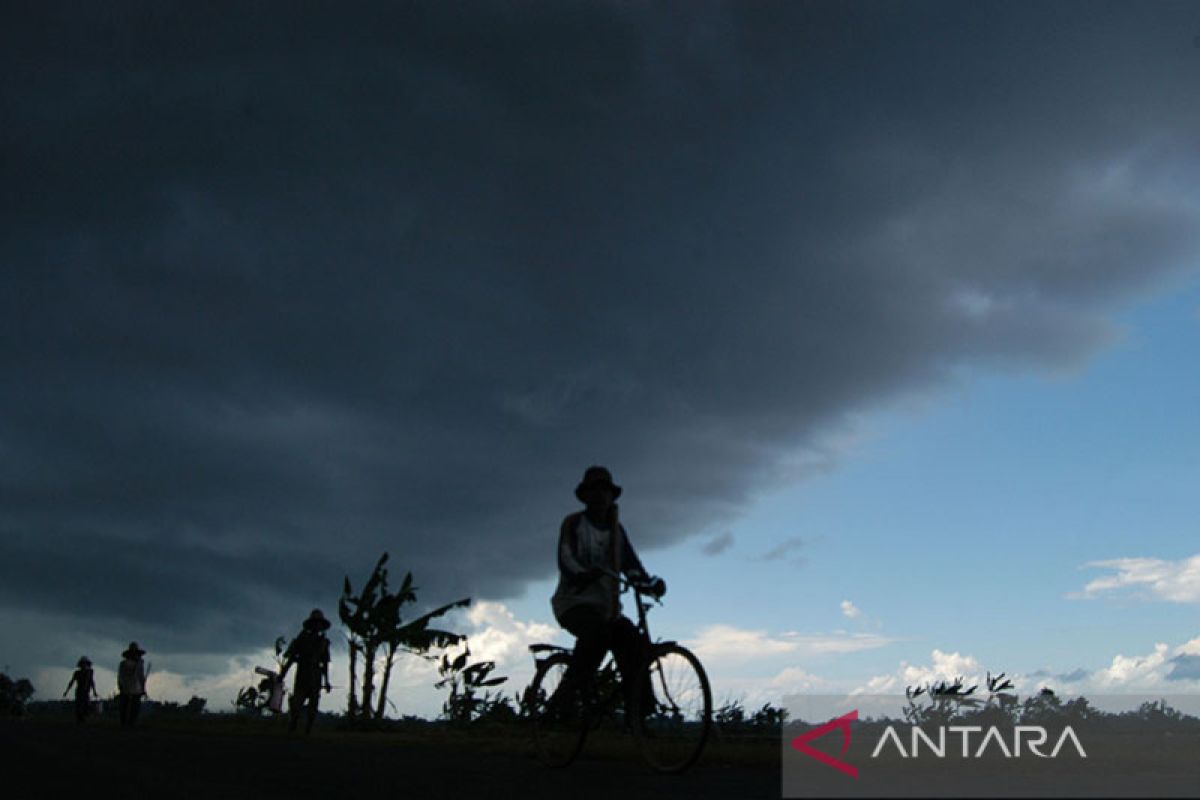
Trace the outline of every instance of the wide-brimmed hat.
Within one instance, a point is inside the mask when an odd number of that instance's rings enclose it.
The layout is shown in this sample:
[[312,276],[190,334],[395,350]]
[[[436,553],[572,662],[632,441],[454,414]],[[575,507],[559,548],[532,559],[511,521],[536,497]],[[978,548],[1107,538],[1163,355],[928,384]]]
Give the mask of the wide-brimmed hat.
[[575,490],[576,497],[582,502],[586,503],[585,492],[592,487],[605,484],[611,488],[614,500],[620,496],[622,488],[614,483],[610,472],[606,467],[593,465],[587,468],[582,479]]
[[320,609],[313,609],[308,617],[303,624],[303,628],[314,630],[326,630],[332,625],[325,617],[323,613]]
[[81,656],[77,664],[78,667],[83,668],[91,666],[92,662],[85,656]]
[[130,643],[128,648],[121,654],[125,658],[139,658],[147,652],[140,648],[137,642],[135,641]]

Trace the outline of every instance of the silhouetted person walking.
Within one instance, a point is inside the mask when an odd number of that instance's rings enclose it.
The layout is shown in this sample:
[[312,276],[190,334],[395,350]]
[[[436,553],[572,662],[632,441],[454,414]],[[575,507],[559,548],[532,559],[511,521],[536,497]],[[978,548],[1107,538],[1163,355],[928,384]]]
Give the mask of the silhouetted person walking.
[[99,697],[95,686],[92,665],[88,657],[84,656],[79,659],[77,666],[62,696],[67,697],[73,685],[75,689],[74,705],[77,723],[83,723],[91,710],[91,697]]
[[572,660],[553,702],[561,709],[571,693],[588,686],[607,651],[611,649],[617,662],[626,694],[626,709],[630,707],[634,669],[641,657],[642,642],[636,625],[621,613],[618,582],[613,574],[623,574],[633,581],[653,585],[654,593],[660,596],[666,591],[665,581],[648,576],[619,521],[615,501],[623,493],[605,467],[590,466],[575,490],[575,496],[586,505],[585,511],[569,514],[561,523],[558,548],[559,582],[552,599],[552,607],[556,620],[577,639]]
[[301,632],[289,645],[285,653],[285,664],[279,678],[281,683],[294,663],[297,667],[291,700],[289,731],[296,731],[301,710],[307,708],[306,734],[310,733],[318,712],[319,699],[322,688],[327,692],[331,690],[328,675],[330,656],[329,642],[324,633],[331,625],[319,609],[313,609],[303,624]]
[[133,727],[136,722],[145,688],[146,679],[145,666],[142,657],[145,653],[134,640],[123,654],[118,670],[118,703],[120,723],[123,727]]

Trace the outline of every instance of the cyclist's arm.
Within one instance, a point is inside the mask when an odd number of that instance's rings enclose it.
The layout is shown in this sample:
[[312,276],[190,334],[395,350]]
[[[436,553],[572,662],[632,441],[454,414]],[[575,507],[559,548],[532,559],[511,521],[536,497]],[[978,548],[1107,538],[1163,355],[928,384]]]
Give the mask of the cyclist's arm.
[[622,572],[631,580],[635,582],[645,581],[650,577],[645,569],[631,544],[623,524],[620,529],[622,540],[622,553],[621,562]]
[[662,578],[650,575],[642,565],[630,542],[626,532],[622,525],[621,532],[623,545],[622,558],[622,571],[631,583],[640,585],[643,590],[654,596],[661,598],[666,593],[666,585]]

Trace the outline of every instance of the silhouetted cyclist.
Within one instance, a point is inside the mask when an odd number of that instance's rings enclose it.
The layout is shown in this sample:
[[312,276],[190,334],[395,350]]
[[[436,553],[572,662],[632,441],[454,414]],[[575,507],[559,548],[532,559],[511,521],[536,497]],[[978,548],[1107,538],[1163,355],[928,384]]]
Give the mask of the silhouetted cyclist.
[[559,713],[568,713],[572,705],[566,702],[573,693],[590,686],[593,676],[608,650],[612,650],[621,674],[627,709],[631,707],[632,673],[641,656],[642,643],[636,625],[620,613],[619,586],[614,574],[623,574],[636,583],[647,584],[658,597],[666,592],[663,579],[648,576],[619,521],[615,502],[623,490],[614,483],[610,471],[602,466],[590,466],[575,490],[575,496],[586,505],[585,511],[569,514],[561,524],[558,548],[559,582],[552,599],[552,608],[557,621],[577,639],[571,663],[552,703]]
[[310,732],[318,712],[319,699],[322,688],[327,692],[331,690],[328,674],[328,666],[330,659],[329,642],[324,633],[331,625],[319,609],[313,609],[296,638],[291,641],[284,655],[286,662],[278,680],[282,683],[293,663],[297,666],[291,701],[289,731],[296,731],[301,710],[307,710],[306,734]]

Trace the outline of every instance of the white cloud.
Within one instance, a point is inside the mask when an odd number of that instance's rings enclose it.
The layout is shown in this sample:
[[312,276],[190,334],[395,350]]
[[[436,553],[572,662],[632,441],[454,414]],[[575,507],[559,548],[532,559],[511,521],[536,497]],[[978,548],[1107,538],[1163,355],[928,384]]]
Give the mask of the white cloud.
[[906,686],[921,686],[944,680],[952,681],[959,677],[963,678],[967,686],[977,683],[984,686],[986,676],[980,662],[974,657],[969,655],[965,656],[957,652],[948,653],[935,648],[931,654],[933,662],[930,666],[912,665],[902,662],[900,676]]
[[774,674],[766,677],[726,676],[718,670],[715,674],[710,670],[709,677],[714,693],[713,702],[718,708],[731,700],[740,702],[747,711],[753,711],[768,703],[778,707],[788,695],[822,692],[837,692],[833,682],[796,666],[787,666]]
[[894,675],[882,675],[873,677],[867,681],[867,683],[852,690],[850,695],[865,694],[886,694],[898,692],[900,688],[899,684],[900,682],[898,677]]
[[767,685],[778,694],[785,695],[793,693],[810,692],[815,690],[828,688],[830,684],[826,679],[795,666],[785,668],[768,680]]
[[1077,680],[1069,680],[1070,676],[1059,676],[1053,687],[1061,693],[1078,694],[1091,697],[1105,695],[1133,695],[1146,692],[1160,692],[1167,690],[1173,696],[1194,694],[1200,687],[1200,678],[1194,677],[1191,669],[1180,669],[1179,665],[1200,655],[1200,636],[1173,648],[1165,643],[1155,643],[1151,652],[1138,655],[1116,654],[1108,666],[1080,675]]
[[1154,644],[1154,651],[1144,656],[1126,656],[1119,654],[1114,657],[1110,666],[1096,671],[1092,677],[1094,686],[1108,690],[1118,689],[1123,690],[1149,688],[1159,686],[1163,680],[1168,669],[1167,661],[1168,645],[1164,643]]
[[764,657],[795,652],[799,643],[768,635],[765,631],[740,629],[729,625],[714,625],[702,629],[697,637],[685,643],[702,659],[719,659],[735,661],[748,661]]
[[495,661],[498,666],[509,666],[530,661],[527,645],[542,642],[553,642],[563,644],[570,637],[557,625],[534,621],[520,621],[503,603],[483,600],[475,602],[464,614],[472,629],[466,631],[473,661]]
[[1181,603],[1200,603],[1200,554],[1178,561],[1172,561],[1150,558],[1127,558],[1090,562],[1085,567],[1114,570],[1114,573],[1097,578],[1089,582],[1082,591],[1073,593],[1067,596],[1077,599],[1091,599],[1105,594],[1127,589],[1138,589],[1137,594],[1147,599]]
[[[1128,656],[1118,653],[1107,666],[1094,670],[1078,668],[1069,672],[1057,673],[1040,670],[1027,673],[1006,672],[1006,677],[1013,683],[1012,692],[1027,696],[1047,686],[1061,695],[1082,695],[1092,697],[1107,694],[1132,694],[1170,687],[1172,693],[1188,692],[1191,684],[1200,689],[1200,681],[1187,677],[1168,678],[1179,659],[1200,655],[1200,636],[1173,648],[1164,643],[1156,643],[1150,653]],[[931,654],[931,664],[912,664],[902,661],[896,671],[875,676],[853,689],[852,694],[884,694],[903,691],[907,687],[924,687],[943,680],[950,681],[962,676],[965,686],[978,685],[977,694],[986,694],[987,672],[997,676],[999,671],[984,664],[973,656],[934,649]]]
[[1200,656],[1200,637],[1197,637],[1177,647],[1174,652],[1175,656],[1184,655],[1193,655]]
[[[935,649],[931,653],[931,664],[912,664],[902,660],[895,672],[878,675],[855,687],[851,694],[882,694],[903,692],[907,687],[924,687],[943,681],[951,682],[959,678],[963,679],[965,687],[978,686],[977,693],[986,693],[988,671],[993,675],[999,674],[998,670],[989,670],[975,656]],[[1018,692],[1035,690],[1040,687],[1033,682],[1032,677],[1007,672],[1005,677],[1013,682],[1013,688]]]
[[728,625],[714,625],[702,629],[696,638],[687,640],[686,644],[702,658],[732,662],[744,662],[785,654],[808,656],[849,653],[878,648],[890,643],[892,639],[874,634],[855,634],[842,632],[825,635],[803,635],[792,631],[772,636],[765,631],[743,629]]
[[[495,689],[510,697],[524,688],[532,677],[533,661],[527,648],[530,643],[545,642],[570,645],[570,636],[556,625],[537,621],[520,620],[504,603],[477,599],[469,608],[452,612],[441,627],[466,634],[472,662],[493,661],[497,664],[492,676],[509,678]],[[439,716],[446,692],[433,686],[440,678],[437,661],[406,655],[398,655],[389,686],[389,716],[412,714],[430,718]],[[334,688],[330,707],[340,710],[345,707],[345,691]],[[349,682],[344,655],[334,658],[341,677],[341,686]],[[452,657],[463,650],[460,646],[446,650]],[[339,678],[333,677],[335,687],[339,687]]]
[[847,618],[854,619],[860,617],[863,613],[849,600],[843,600],[841,603],[841,608],[842,612]]
[[[192,676],[163,670],[151,672],[147,679],[146,692],[151,699],[185,703],[193,696],[202,697],[215,704],[207,710],[214,711],[229,711],[232,707],[232,700],[243,687],[251,685],[260,679],[243,659],[230,659],[228,672],[216,675]],[[259,664],[270,669],[274,666],[273,661],[263,658]]]
[[839,633],[825,636],[803,636],[792,634],[786,634],[797,646],[798,652],[806,655],[843,654],[879,648],[891,643],[893,639],[878,634],[860,633]]

